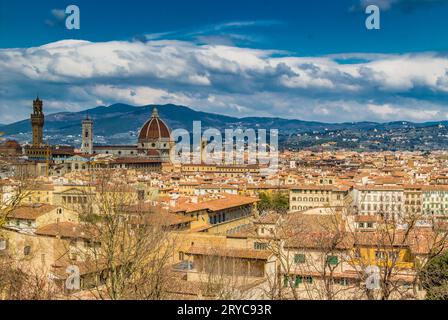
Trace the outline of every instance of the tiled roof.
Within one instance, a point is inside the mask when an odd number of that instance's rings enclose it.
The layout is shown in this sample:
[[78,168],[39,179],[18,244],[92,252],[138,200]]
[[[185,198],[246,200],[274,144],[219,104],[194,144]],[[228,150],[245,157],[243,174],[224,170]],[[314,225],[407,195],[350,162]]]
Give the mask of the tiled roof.
[[222,198],[195,203],[188,202],[177,205],[172,211],[175,212],[187,212],[187,213],[199,211],[201,210],[218,211],[230,208],[246,205],[253,204],[259,201],[258,198],[227,194],[223,194]]
[[57,206],[46,204],[34,204],[32,205],[28,205],[19,207],[13,210],[8,216],[8,218],[22,219],[27,220],[34,220],[43,215],[57,208]]
[[60,222],[58,223],[50,224],[37,229],[35,233],[38,235],[48,236],[52,236],[54,237],[59,236],[64,238],[85,239],[91,239],[95,233],[92,229],[77,223],[69,222]]

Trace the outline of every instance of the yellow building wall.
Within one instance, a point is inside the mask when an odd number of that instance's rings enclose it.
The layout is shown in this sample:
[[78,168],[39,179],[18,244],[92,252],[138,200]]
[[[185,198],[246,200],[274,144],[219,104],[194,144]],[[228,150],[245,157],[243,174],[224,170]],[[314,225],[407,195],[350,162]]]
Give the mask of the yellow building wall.
[[397,251],[397,249],[388,249],[372,247],[364,247],[359,249],[360,255],[360,259],[353,259],[353,263],[360,265],[374,265],[380,267],[386,266],[406,269],[414,267],[414,263],[411,258],[410,253],[408,249],[399,249],[398,252],[398,258],[395,264],[391,261],[385,261],[382,259],[377,259],[375,252],[377,251],[381,251],[387,254]]

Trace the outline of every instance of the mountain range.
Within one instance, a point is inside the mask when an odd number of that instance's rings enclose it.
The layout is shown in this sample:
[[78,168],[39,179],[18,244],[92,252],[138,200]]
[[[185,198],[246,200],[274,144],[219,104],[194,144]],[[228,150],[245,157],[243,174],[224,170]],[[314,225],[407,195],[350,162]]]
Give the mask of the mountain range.
[[[168,125],[171,130],[179,128],[186,129],[191,132],[193,121],[201,121],[202,129],[216,128],[222,131],[227,128],[279,129],[280,136],[286,137],[308,135],[321,135],[330,132],[346,132],[348,136],[352,133],[375,132],[401,132],[424,130],[428,128],[438,128],[448,125],[447,121],[436,122],[414,123],[406,121],[400,121],[384,123],[370,122],[327,123],[268,117],[248,117],[240,118],[198,111],[188,107],[170,104],[157,106],[160,116]],[[125,104],[115,104],[110,106],[101,106],[79,112],[63,112],[46,115],[44,133],[47,140],[52,143],[65,143],[77,145],[80,141],[81,121],[88,116],[94,120],[94,135],[97,143],[134,143],[141,127],[151,116],[154,105],[150,105],[138,107]],[[0,125],[0,131],[4,132],[6,137],[15,139],[23,143],[31,140],[31,121],[27,119],[6,125]]]

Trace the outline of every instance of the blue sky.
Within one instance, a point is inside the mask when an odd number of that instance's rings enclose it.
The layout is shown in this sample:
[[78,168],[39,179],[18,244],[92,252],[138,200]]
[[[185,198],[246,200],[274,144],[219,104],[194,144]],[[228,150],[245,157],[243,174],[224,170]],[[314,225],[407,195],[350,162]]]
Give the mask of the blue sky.
[[[405,120],[423,121],[448,119],[448,31],[448,0],[317,0],[313,1],[259,0],[219,1],[202,0],[180,1],[62,1],[48,0],[38,1],[0,0],[0,124],[16,121],[28,116],[31,99],[38,92],[45,101],[47,112],[74,111],[120,102],[141,105],[152,103],[174,103],[188,105],[200,110],[238,116],[264,115],[333,122],[370,120],[377,121]],[[66,30],[63,9],[70,4],[78,5],[81,12],[81,30]],[[364,10],[368,4],[377,4],[381,10],[381,30],[368,31],[364,24],[366,17]]]

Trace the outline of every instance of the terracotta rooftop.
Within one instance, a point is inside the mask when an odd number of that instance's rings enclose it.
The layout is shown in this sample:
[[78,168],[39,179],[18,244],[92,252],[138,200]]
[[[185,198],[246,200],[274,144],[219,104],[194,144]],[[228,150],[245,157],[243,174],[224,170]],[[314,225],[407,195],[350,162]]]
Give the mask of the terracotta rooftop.
[[19,207],[13,210],[8,216],[8,218],[11,218],[27,220],[34,220],[43,215],[57,208],[57,206],[46,204],[34,204],[32,205],[28,205]]
[[312,185],[303,184],[299,185],[289,186],[289,189],[308,190],[317,190],[336,191],[346,191],[350,190],[350,186],[344,185]]
[[55,237],[58,236],[65,238],[82,239],[91,239],[95,232],[92,230],[89,231],[87,227],[77,223],[69,222],[60,222],[58,223],[50,224],[37,229],[35,233],[38,235],[49,236]]
[[188,212],[186,213],[194,212],[202,210],[217,211],[223,210],[229,208],[252,204],[258,202],[259,200],[258,198],[227,194],[222,194],[222,198],[205,201],[196,203],[186,202],[177,205],[172,211],[175,212]]

